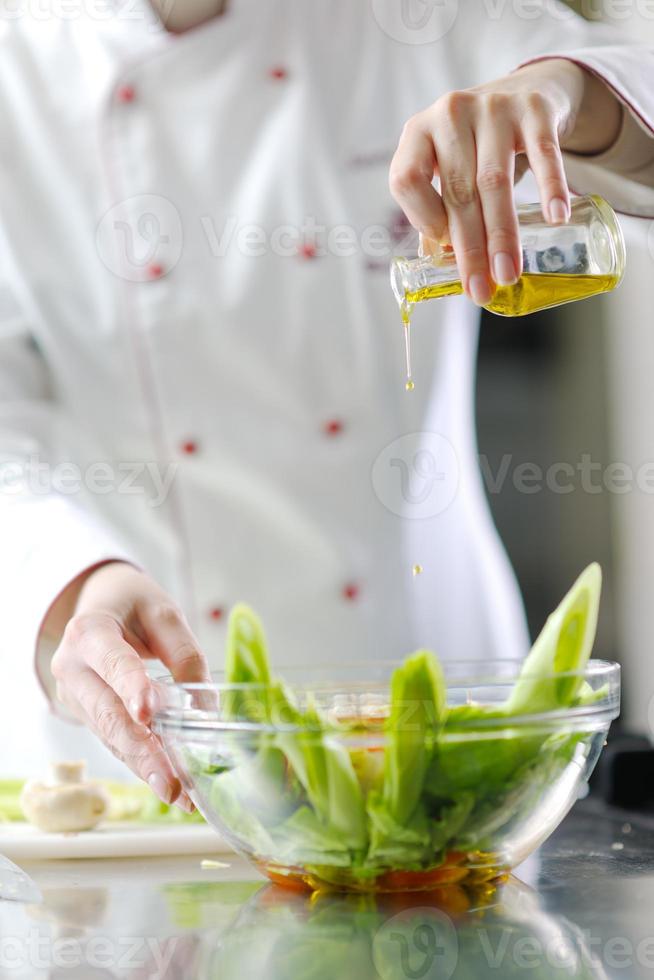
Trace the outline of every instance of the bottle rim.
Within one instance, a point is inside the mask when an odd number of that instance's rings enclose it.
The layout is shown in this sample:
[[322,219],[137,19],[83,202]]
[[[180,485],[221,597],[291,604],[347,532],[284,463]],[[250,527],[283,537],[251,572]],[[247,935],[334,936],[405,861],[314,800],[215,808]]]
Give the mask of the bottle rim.
[[617,278],[616,286],[620,284],[624,276],[626,264],[626,245],[623,231],[616,213],[610,203],[603,196],[593,194],[587,196],[598,212],[603,222],[610,230],[614,250],[615,272]]
[[408,283],[407,274],[409,267],[409,260],[402,256],[397,256],[392,259],[390,266],[390,282],[393,293],[400,307],[405,301]]

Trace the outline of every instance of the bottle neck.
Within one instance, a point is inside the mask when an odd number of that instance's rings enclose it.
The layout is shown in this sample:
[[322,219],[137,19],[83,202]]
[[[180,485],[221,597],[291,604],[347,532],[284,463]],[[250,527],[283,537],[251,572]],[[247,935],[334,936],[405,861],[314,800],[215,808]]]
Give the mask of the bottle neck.
[[398,257],[391,264],[391,286],[399,306],[413,301],[413,297],[423,290],[461,281],[453,249],[441,247],[438,253],[413,259]]

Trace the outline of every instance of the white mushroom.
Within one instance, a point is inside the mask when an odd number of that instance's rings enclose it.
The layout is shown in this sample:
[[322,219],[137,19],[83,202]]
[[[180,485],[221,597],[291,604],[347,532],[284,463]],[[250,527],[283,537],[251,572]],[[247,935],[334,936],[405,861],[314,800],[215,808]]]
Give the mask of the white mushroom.
[[41,830],[49,832],[78,832],[93,829],[107,813],[110,801],[108,795],[102,786],[86,780],[86,764],[82,762],[61,762],[52,764],[50,778],[47,782],[33,780],[26,783],[21,794],[21,806],[26,819]]

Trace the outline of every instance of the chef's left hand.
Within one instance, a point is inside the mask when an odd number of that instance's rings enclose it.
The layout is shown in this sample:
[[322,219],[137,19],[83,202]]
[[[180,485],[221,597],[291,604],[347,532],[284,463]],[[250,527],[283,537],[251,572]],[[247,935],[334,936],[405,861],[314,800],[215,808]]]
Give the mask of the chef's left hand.
[[[622,107],[601,80],[568,60],[552,59],[528,65],[503,78],[463,91],[452,91],[407,121],[389,171],[390,190],[413,226],[429,240],[451,240],[466,293],[480,306],[489,301],[496,284],[510,285],[520,276],[522,259],[512,184],[530,167],[538,185],[541,204],[547,220],[555,225],[569,219],[570,198],[562,162],[562,148],[582,153],[600,153],[616,140],[621,123]],[[431,185],[434,177],[440,178],[440,193]]]

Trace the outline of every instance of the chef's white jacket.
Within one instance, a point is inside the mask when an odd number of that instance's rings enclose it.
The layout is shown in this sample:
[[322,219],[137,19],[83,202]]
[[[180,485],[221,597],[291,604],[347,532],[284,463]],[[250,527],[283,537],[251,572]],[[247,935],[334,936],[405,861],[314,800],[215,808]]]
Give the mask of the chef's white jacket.
[[[242,598],[261,612],[276,664],[395,658],[422,644],[453,658],[513,656],[525,653],[527,635],[517,587],[491,520],[477,466],[473,406],[478,310],[462,297],[425,305],[414,317],[415,391],[404,390],[402,329],[387,278],[390,257],[405,248],[406,224],[387,191],[387,168],[404,121],[443,93],[494,78],[537,56],[564,53],[604,77],[628,107],[621,144],[602,158],[568,160],[574,190],[600,192],[629,211],[654,214],[652,145],[641,136],[654,120],[653,50],[622,46],[611,33],[585,23],[557,3],[487,4],[450,0],[417,8],[391,0],[232,0],[225,15],[179,37],[165,32],[146,1],[64,4],[0,7],[0,504],[3,718],[6,733],[22,727],[22,754],[0,759],[5,770],[35,767],[44,734],[52,752],[93,755],[92,738],[48,716],[29,662],[39,634],[42,681],[48,687],[47,658],[58,638],[40,630],[48,606],[79,572],[109,557],[125,557],[151,572],[183,605],[213,665],[220,664],[228,608]],[[639,145],[638,166],[619,147]]]

